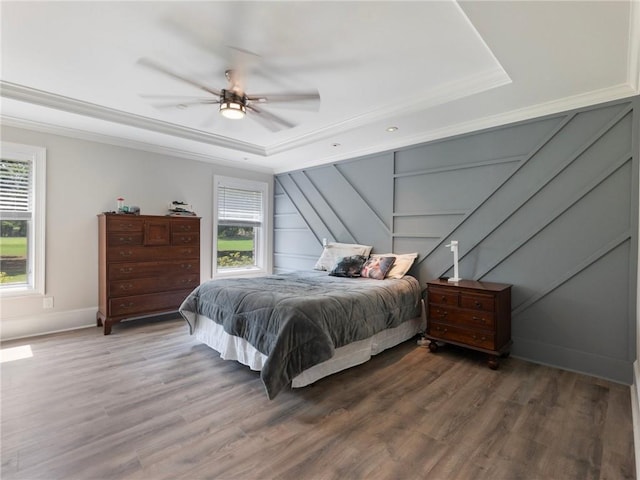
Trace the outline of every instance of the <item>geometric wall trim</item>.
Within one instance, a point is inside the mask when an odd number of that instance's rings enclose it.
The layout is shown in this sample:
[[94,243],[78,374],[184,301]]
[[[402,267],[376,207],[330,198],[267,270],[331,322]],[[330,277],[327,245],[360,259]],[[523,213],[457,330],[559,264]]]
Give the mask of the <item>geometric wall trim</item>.
[[635,321],[638,248],[638,118],[640,99],[636,97],[418,145],[395,151],[277,175],[275,192],[274,271],[311,269],[321,252],[322,239],[373,245],[374,252],[419,253],[411,273],[423,283],[428,279],[452,273],[452,252],[444,246],[453,239],[459,241],[459,274],[464,278],[512,284],[512,355],[631,384],[635,348]]

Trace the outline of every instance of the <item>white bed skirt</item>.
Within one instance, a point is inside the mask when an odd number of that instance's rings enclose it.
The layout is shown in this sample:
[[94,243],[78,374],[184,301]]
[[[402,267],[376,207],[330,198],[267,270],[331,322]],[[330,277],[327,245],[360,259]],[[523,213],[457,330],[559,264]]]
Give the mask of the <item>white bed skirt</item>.
[[[382,331],[371,337],[336,349],[333,357],[304,371],[293,379],[291,387],[298,388],[306,386],[324,377],[340,371],[366,362],[374,355],[399,344],[411,338],[424,329],[426,325],[426,316],[423,303],[421,316],[405,322],[397,327]],[[227,334],[222,326],[204,316],[197,315],[194,334],[198,340],[220,353],[221,359],[237,361],[249,367],[253,370],[260,371],[267,358],[242,338]]]

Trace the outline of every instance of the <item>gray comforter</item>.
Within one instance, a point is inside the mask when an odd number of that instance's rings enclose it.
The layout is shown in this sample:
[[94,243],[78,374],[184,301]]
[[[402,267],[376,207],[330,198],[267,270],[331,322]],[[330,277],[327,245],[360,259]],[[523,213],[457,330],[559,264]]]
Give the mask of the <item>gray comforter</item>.
[[185,300],[179,310],[189,325],[192,334],[197,314],[203,315],[222,325],[227,333],[243,338],[268,358],[260,374],[268,396],[271,400],[302,371],[331,358],[335,349],[349,343],[367,338],[385,329],[394,327],[420,314],[420,287],[416,279],[409,276],[399,279],[376,280],[361,278],[345,278],[328,276],[326,272],[297,272],[253,278],[211,280],[197,287]]

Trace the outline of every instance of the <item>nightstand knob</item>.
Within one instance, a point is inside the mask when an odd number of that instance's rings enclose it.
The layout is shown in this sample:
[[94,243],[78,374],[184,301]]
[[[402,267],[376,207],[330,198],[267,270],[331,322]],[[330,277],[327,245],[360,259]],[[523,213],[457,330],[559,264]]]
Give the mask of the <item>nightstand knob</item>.
[[481,302],[477,301],[475,301],[475,306],[478,307],[478,308],[482,306]]

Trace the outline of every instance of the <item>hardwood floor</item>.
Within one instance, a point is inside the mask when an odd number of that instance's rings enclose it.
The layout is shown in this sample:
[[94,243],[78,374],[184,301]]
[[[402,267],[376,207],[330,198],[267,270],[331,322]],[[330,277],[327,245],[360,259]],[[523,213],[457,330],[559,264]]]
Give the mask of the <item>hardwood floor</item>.
[[495,371],[486,368],[483,355],[447,346],[434,354],[410,341],[377,356],[364,365],[340,373],[302,389],[284,391],[273,401],[267,400],[258,374],[236,363],[221,360],[215,352],[192,339],[183,320],[125,322],[115,327],[112,335],[104,336],[100,327],[4,343],[2,349],[30,343],[34,357],[2,364],[1,433],[2,479],[435,479],[581,479],[635,479],[630,387],[509,358]]

